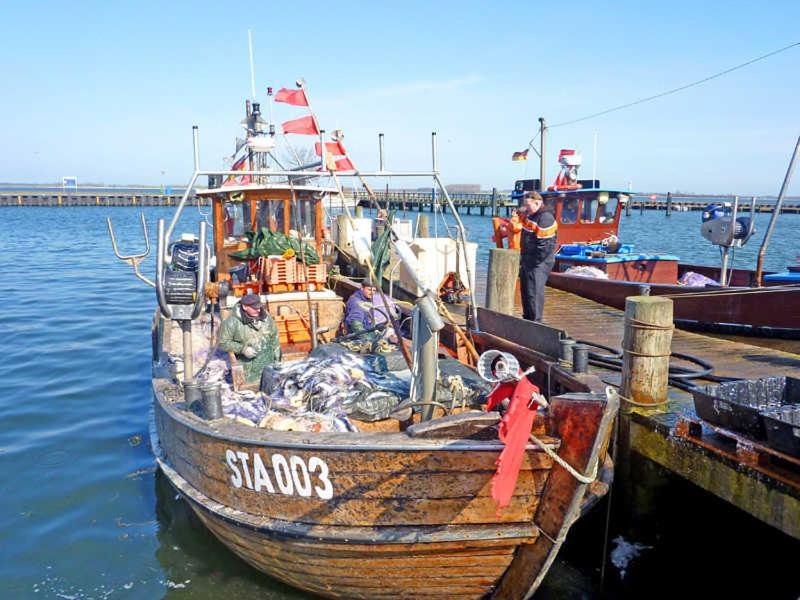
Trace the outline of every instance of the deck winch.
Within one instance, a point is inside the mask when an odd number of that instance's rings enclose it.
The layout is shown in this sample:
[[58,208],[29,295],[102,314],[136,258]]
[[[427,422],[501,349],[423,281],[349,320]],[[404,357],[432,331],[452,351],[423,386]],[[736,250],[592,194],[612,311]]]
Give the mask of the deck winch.
[[738,212],[739,206],[738,195],[734,200],[733,207],[728,203],[709,204],[703,212],[700,230],[702,236],[713,244],[720,247],[721,259],[720,285],[724,286],[728,285],[728,257],[731,249],[741,248],[748,241],[755,231],[754,213],[755,209],[755,197],[751,200],[750,216],[739,216]]

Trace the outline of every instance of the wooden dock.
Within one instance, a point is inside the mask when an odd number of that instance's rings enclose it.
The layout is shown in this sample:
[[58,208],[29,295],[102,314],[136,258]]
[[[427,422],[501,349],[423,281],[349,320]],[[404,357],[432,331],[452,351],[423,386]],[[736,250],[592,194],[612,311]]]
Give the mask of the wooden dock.
[[[670,402],[665,406],[650,408],[626,406],[620,420],[619,445],[621,458],[618,478],[623,488],[633,495],[630,489],[653,484],[634,480],[625,469],[625,453],[635,452],[734,505],[795,539],[800,539],[800,460],[794,460],[734,434],[716,429],[700,421],[695,412],[691,394],[675,388],[670,390]],[[673,333],[672,350],[700,358],[714,365],[713,375],[737,378],[755,378],[780,375],[800,377],[800,355],[738,342],[677,330]],[[574,338],[617,348],[621,345],[624,323],[623,312],[562,291],[547,288],[544,323],[565,331]],[[594,372],[610,383],[619,383],[620,373],[592,367]],[[710,383],[699,379],[696,384]]]
[[[693,355],[714,365],[713,375],[736,378],[754,378],[775,375],[800,376],[800,355],[675,329],[671,345],[674,352]],[[598,343],[616,348],[621,347],[624,325],[624,312],[559,290],[547,287],[544,320],[545,324],[566,331],[572,338]]]

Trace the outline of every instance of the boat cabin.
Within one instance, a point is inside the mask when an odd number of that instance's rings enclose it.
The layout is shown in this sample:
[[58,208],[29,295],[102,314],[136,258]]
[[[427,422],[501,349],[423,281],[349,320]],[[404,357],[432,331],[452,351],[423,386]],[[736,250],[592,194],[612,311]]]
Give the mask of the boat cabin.
[[600,242],[618,234],[619,220],[623,207],[629,199],[628,193],[612,190],[591,188],[559,191],[550,191],[541,193],[546,205],[551,207],[558,223],[557,241],[559,245],[579,243],[590,244]]
[[322,201],[328,194],[335,193],[335,189],[316,186],[298,185],[290,187],[285,184],[268,184],[264,185],[244,185],[225,186],[198,191],[197,196],[211,198],[212,202],[214,252],[216,259],[216,281],[231,281],[233,273],[239,273],[243,262],[231,255],[249,248],[248,233],[256,233],[262,228],[300,239],[312,245],[319,254],[323,250],[324,236]]

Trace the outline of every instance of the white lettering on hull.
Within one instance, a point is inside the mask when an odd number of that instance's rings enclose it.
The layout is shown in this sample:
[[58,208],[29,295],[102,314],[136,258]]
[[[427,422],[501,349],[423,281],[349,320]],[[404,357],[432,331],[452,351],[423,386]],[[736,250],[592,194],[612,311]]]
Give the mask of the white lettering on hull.
[[245,488],[258,492],[265,491],[271,494],[280,493],[284,495],[298,495],[302,497],[311,497],[315,493],[320,499],[327,500],[333,498],[333,486],[330,480],[328,465],[321,458],[313,456],[308,459],[308,463],[300,456],[290,455],[288,459],[282,454],[273,452],[269,461],[265,461],[259,453],[249,453],[227,449],[225,455],[225,461],[231,472],[230,480],[235,488]]

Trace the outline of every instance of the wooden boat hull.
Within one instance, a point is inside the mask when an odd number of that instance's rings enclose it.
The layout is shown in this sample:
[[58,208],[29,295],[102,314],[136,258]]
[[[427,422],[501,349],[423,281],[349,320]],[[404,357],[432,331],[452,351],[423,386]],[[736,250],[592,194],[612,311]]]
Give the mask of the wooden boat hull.
[[[623,310],[627,296],[640,295],[642,286],[647,285],[650,295],[670,295],[674,302],[674,316],[676,324],[682,328],[766,337],[800,338],[800,287],[751,288],[737,287],[717,289],[691,288],[675,285],[587,278],[553,271],[548,280],[548,286],[565,291]],[[734,280],[734,284],[746,277],[744,272]]]
[[[156,378],[152,439],[159,466],[211,532],[235,553],[256,568],[291,585],[322,596],[339,598],[432,597],[480,598],[492,592],[499,598],[521,597],[542,579],[558,548],[556,541],[580,513],[582,499],[597,489],[577,482],[538,448],[528,447],[510,506],[498,513],[490,496],[490,483],[502,445],[496,440],[446,439],[415,439],[404,433],[331,434],[265,431],[229,422],[205,422],[168,397],[169,384]],[[549,439],[569,463],[582,471],[605,450],[615,407],[594,398],[565,399],[554,401],[554,418],[570,438]]]

